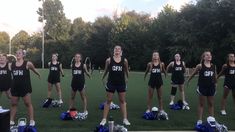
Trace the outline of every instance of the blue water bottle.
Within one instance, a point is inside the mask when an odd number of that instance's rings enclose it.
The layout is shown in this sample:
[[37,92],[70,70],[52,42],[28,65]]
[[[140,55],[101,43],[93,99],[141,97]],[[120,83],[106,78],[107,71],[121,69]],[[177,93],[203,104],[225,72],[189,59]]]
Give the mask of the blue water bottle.
[[18,121],[18,132],[24,132],[24,131],[26,127],[26,118],[20,118]]

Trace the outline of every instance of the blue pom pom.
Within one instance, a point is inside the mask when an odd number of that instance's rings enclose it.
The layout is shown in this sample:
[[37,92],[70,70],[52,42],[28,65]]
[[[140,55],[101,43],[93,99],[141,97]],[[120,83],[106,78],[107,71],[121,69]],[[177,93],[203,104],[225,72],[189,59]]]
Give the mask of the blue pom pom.
[[61,112],[60,119],[63,120],[72,120],[72,119],[69,113],[67,112],[63,112],[62,114]]
[[25,132],[37,132],[37,130],[35,126],[27,126],[24,131]]
[[97,125],[95,132],[108,132],[108,130],[109,132],[108,127],[100,125],[98,127]]
[[147,120],[153,120],[157,119],[157,113],[159,112],[145,112],[142,117],[143,118]]

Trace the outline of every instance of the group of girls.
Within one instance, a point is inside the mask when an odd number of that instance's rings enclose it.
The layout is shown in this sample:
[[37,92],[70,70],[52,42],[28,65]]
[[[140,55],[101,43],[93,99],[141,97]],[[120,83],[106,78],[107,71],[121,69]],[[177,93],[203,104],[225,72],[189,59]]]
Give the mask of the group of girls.
[[[14,123],[18,103],[20,98],[22,98],[28,111],[31,126],[35,125],[32,102],[31,104],[31,95],[32,91],[29,70],[32,70],[40,79],[40,75],[32,63],[32,62],[24,60],[25,52],[20,48],[16,53],[16,62],[8,63],[6,54],[0,54],[0,92],[5,92],[8,98],[11,99],[11,103],[10,124],[14,126],[15,122]],[[198,112],[198,118],[197,125],[202,123],[203,108],[207,99],[209,114],[210,116],[214,116],[214,97],[216,92],[217,80],[220,76],[225,75],[224,88],[224,92],[221,104],[221,114],[226,116],[225,105],[226,99],[230,91],[232,91],[232,95],[235,103],[235,58],[233,53],[228,54],[227,62],[223,66],[221,71],[217,76],[216,71],[216,66],[212,62],[212,56],[210,51],[205,51],[202,55],[200,65],[199,63],[187,81],[189,83],[192,78],[199,72],[197,92],[199,97]],[[151,112],[152,102],[154,91],[156,88],[159,107],[160,112],[164,112],[163,106],[162,95],[163,83],[162,72],[166,78],[168,72],[172,72],[171,78],[172,84],[170,101],[169,105],[173,105],[177,89],[178,86],[184,106],[188,104],[185,98],[184,88],[185,80],[184,74],[186,69],[185,66],[185,62],[181,60],[180,54],[175,54],[173,61],[167,66],[161,61],[159,53],[155,50],[152,55],[152,60],[147,65],[146,71],[144,75],[144,81],[149,72],[150,76],[148,83],[148,89],[147,108],[146,112]],[[113,56],[106,59],[104,72],[103,75],[102,80],[105,85],[106,93],[106,101],[104,106],[103,117],[99,125],[104,125],[106,124],[110,106],[115,91],[117,91],[121,110],[123,117],[123,124],[127,126],[131,124],[127,118],[126,95],[127,82],[129,74],[129,68],[127,59],[122,56],[122,46],[116,45],[113,50]],[[69,108],[74,108],[75,96],[78,90],[79,91],[83,104],[84,114],[88,115],[87,104],[87,100],[85,92],[85,73],[89,78],[91,76],[87,68],[86,64],[82,63],[82,55],[79,53],[75,53],[74,60],[71,64],[72,73],[71,90],[71,95]],[[64,76],[62,65],[58,60],[58,54],[52,54],[52,60],[48,64],[49,68],[48,85],[48,98],[51,98],[52,85],[55,85],[59,100],[59,103],[63,104],[60,82],[60,75]]]
[[32,90],[30,78],[30,71],[28,70],[32,70],[40,79],[40,75],[32,63],[32,62],[24,60],[24,57],[26,54],[25,50],[19,49],[16,53],[16,61],[9,63],[7,60],[7,55],[5,54],[0,54],[0,89],[1,93],[4,92],[8,95],[7,96],[11,101],[10,121],[10,125],[15,125],[15,122],[14,122],[17,110],[17,108],[20,98],[22,98],[27,109],[30,121],[29,123],[31,127],[35,125],[34,117],[34,113],[33,106],[31,100],[31,96]]

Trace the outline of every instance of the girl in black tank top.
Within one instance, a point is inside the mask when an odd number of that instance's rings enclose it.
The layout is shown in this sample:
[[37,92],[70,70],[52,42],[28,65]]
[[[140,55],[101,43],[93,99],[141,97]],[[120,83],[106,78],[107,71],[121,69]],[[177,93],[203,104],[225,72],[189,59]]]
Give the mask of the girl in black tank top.
[[33,112],[33,107],[31,101],[31,93],[32,91],[30,77],[30,71],[28,70],[32,70],[40,79],[40,75],[31,62],[27,61],[25,61],[23,57],[25,56],[26,52],[21,49],[16,51],[16,62],[13,62],[11,66],[12,74],[13,78],[11,90],[12,97],[11,100],[12,104],[11,105],[10,121],[10,125],[14,125],[16,123],[14,123],[17,107],[19,100],[20,97],[22,97],[24,101],[24,103],[27,108],[28,113],[30,121],[30,126],[34,126],[35,124]]
[[12,71],[12,74],[13,78],[11,92],[13,96],[23,97],[27,94],[32,92],[31,82],[30,77],[30,73],[28,68],[27,70],[27,65],[28,61],[24,61],[22,65],[18,66],[17,67],[16,62],[13,62],[11,67]]
[[[5,93],[9,100],[11,97],[10,91],[11,77],[11,72],[9,68],[9,63],[7,61],[7,55],[5,54],[0,54],[0,98],[2,94],[2,92],[6,92]],[[0,108],[1,110],[1,105]]]
[[182,102],[183,100],[183,104],[186,106],[189,104],[186,102],[184,88],[184,75],[186,67],[185,66],[185,62],[183,61],[181,61],[181,57],[180,54],[176,53],[174,57],[174,61],[170,62],[171,63],[167,66],[167,70],[165,71],[170,72],[170,70],[172,74],[171,77],[172,84],[171,93],[170,102],[169,104],[170,106],[174,104],[174,101],[177,90],[177,88],[178,86],[180,91]]
[[185,68],[183,64],[185,62],[181,61],[180,62],[179,66],[176,62],[175,60],[174,63],[174,64],[172,68],[172,76],[171,77],[172,83],[177,84],[183,84],[184,82],[184,78]]
[[224,86],[226,86],[230,89],[235,90],[235,68],[234,64],[227,64],[227,68],[226,66],[224,73],[225,77],[224,82]]
[[211,62],[212,58],[211,53],[212,52],[206,51],[202,54],[201,62],[202,63],[198,64],[190,77],[189,76],[188,82],[198,73],[199,73],[198,82],[198,87],[197,91],[199,96],[198,115],[198,120],[196,124],[197,125],[203,124],[202,123],[202,118],[205,101],[207,98],[209,112],[209,116],[214,116],[214,100],[216,81],[216,68]]
[[163,86],[162,75],[161,77],[162,68],[162,64],[157,64],[156,66],[153,64],[151,64],[150,73],[150,78],[148,84],[150,86],[152,87],[150,88],[156,88],[158,89],[162,84]]
[[154,51],[152,55],[152,62],[149,62],[147,65],[146,71],[144,77],[144,81],[148,73],[150,73],[150,78],[148,84],[149,88],[148,89],[147,108],[146,113],[151,112],[152,105],[152,101],[154,92],[155,87],[156,88],[159,106],[159,110],[162,112],[163,112],[163,108],[162,93],[162,88],[163,82],[161,73],[163,72],[165,75],[166,77],[166,73],[164,63],[163,64],[160,60],[160,57],[158,52]]
[[110,59],[109,69],[107,70],[109,70],[108,81],[107,83],[113,85],[122,85],[120,86],[126,85],[125,81],[124,64],[124,59],[125,58],[121,57],[121,61],[117,63],[113,58],[112,56]]
[[210,67],[207,67],[203,62],[201,65],[201,68],[199,72],[198,85],[200,89],[200,87],[203,88],[210,88],[215,87],[215,67],[212,63]]
[[73,63],[71,69],[72,67],[72,80],[71,85],[73,89],[73,87],[75,88],[80,85],[75,85],[77,84],[83,84],[85,83],[84,68],[84,64],[80,62],[80,64]]
[[75,96],[77,92],[78,91],[79,91],[83,102],[83,114],[87,116],[88,115],[87,106],[87,98],[85,92],[85,79],[84,72],[90,79],[90,74],[87,69],[86,64],[81,63],[82,57],[80,53],[76,53],[74,57],[74,63],[73,61],[71,65],[72,71],[72,80],[71,82],[72,92],[71,96],[69,109],[73,109],[75,107],[74,104],[75,100]]
[[48,83],[48,93],[46,101],[47,100],[52,100],[51,98],[51,94],[53,85],[55,85],[58,97],[59,104],[62,104],[63,103],[62,98],[61,86],[60,81],[60,75],[61,73],[62,77],[64,77],[64,73],[62,68],[62,64],[56,60],[58,60],[58,55],[57,53],[53,53],[52,55],[52,59],[51,62],[48,63],[49,68]]
[[227,114],[225,110],[226,101],[228,96],[231,90],[232,92],[233,101],[235,102],[235,57],[234,53],[230,53],[229,55],[228,53],[227,59],[227,63],[223,65],[222,69],[219,74],[218,73],[217,79],[224,74],[225,75],[224,84],[223,96],[221,102],[221,113],[222,115],[226,115]]
[[52,61],[48,63],[49,69],[48,82],[52,84],[55,84],[60,82],[60,71],[61,73],[60,68],[60,64],[61,66],[60,62],[57,62],[53,63]]
[[123,111],[123,123],[126,125],[130,125],[130,123],[127,119],[126,101],[125,97],[126,93],[126,81],[128,77],[129,72],[128,69],[128,64],[127,59],[123,58],[122,55],[122,51],[121,46],[116,45],[114,48],[114,55],[106,60],[105,67],[104,76],[103,74],[102,80],[104,83],[105,85],[104,79],[108,73],[109,73],[106,85],[107,98],[106,102],[104,106],[103,117],[102,122],[101,120],[100,125],[105,125],[107,120],[106,121],[109,112],[110,104],[111,104],[114,92],[117,91],[118,93],[119,98],[120,102],[120,106]]

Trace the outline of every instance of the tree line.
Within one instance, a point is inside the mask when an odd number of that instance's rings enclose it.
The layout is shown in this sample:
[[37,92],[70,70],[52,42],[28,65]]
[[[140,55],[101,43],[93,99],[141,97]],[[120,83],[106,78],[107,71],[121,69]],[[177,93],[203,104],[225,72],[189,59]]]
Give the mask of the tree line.
[[[69,67],[71,59],[76,52],[82,53],[83,57],[90,57],[92,62],[96,68],[100,67],[104,67],[104,63],[106,58],[112,55],[112,49],[114,45],[121,45],[123,48],[123,55],[128,59],[132,70],[145,70],[147,62],[151,60],[152,52],[156,49],[160,54],[161,60],[167,64],[172,60],[175,53],[180,53],[183,59],[186,63],[187,67],[193,67],[200,61],[200,57],[203,51],[208,50],[212,52],[214,58],[213,62],[219,67],[224,63],[228,53],[235,51],[235,0],[199,0],[195,3],[190,3],[182,7],[180,11],[175,10],[172,6],[166,5],[160,13],[154,18],[149,14],[144,12],[138,13],[135,11],[127,11],[120,14],[114,13],[112,17],[105,16],[96,18],[94,22],[85,22],[82,18],[78,17],[72,21],[67,19],[63,10],[63,6],[60,0],[45,0],[42,7],[37,10],[41,23],[44,19],[45,24],[44,28],[45,34],[45,62],[49,61],[53,52],[58,53],[60,61],[62,62],[64,67]],[[39,67],[41,66],[41,53],[42,35],[40,32],[30,35],[26,32],[22,30],[11,39],[13,53],[18,48],[22,48],[27,50],[27,57]],[[9,35],[4,31],[0,33],[0,44],[1,52],[8,53]]]

